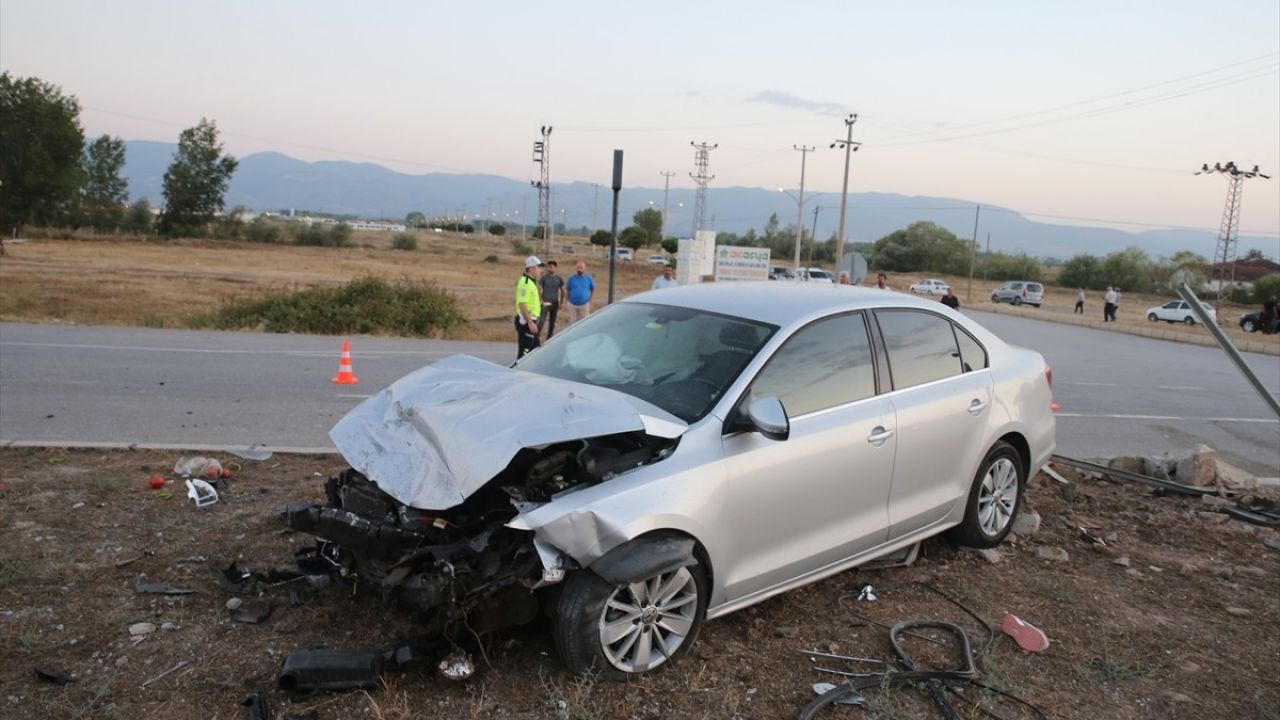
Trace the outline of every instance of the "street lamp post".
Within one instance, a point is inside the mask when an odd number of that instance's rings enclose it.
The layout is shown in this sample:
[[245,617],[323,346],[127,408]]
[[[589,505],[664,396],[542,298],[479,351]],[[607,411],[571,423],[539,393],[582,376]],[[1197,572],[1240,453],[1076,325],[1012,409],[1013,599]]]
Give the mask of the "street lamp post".
[[857,113],[851,113],[844,121],[847,131],[847,139],[834,141],[829,148],[843,147],[846,152],[838,233],[836,252],[836,267],[837,273],[841,270],[841,266],[845,241],[845,228],[849,173],[851,152],[859,149],[861,143],[852,141],[852,126],[857,122]]
[[[799,269],[800,267],[800,252],[802,239],[803,221],[798,225],[795,255],[795,271],[798,279],[800,275]],[[803,204],[805,200],[803,194],[798,196],[783,188],[778,188],[779,192],[785,194],[797,204],[798,217],[803,219],[804,208]],[[810,199],[814,199],[821,195],[822,193],[811,194]],[[816,214],[815,216],[815,229],[816,227]]]

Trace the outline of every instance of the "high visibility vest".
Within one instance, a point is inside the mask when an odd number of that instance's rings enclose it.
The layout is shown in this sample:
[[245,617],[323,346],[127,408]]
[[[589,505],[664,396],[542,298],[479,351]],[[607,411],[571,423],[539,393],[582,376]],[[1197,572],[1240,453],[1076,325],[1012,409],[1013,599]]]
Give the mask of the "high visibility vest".
[[537,282],[526,274],[523,274],[517,284],[515,302],[516,317],[523,317],[519,305],[524,304],[531,318],[536,320],[540,317],[541,307],[541,297]]

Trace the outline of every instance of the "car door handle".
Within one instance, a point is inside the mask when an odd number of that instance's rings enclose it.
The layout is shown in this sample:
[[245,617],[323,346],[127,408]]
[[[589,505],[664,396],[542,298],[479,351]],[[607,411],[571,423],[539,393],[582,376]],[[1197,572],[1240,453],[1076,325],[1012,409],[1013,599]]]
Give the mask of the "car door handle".
[[970,414],[976,416],[980,414],[987,405],[988,404],[980,399],[974,399],[969,406],[968,411]]
[[886,429],[882,426],[876,426],[867,438],[868,442],[876,446],[882,445],[895,434],[893,430]]

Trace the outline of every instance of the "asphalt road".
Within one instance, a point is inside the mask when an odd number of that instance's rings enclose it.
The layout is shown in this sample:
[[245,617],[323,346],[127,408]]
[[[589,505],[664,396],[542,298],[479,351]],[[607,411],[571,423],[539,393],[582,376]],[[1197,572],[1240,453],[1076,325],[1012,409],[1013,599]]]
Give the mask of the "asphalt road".
[[[447,355],[463,352],[506,365],[514,358],[514,343],[455,342],[374,338],[352,338],[353,365],[360,385],[333,385],[341,339],[329,337],[21,324],[0,324],[0,443],[13,441],[328,447],[327,430],[352,406],[404,374]],[[1062,406],[1058,426],[1059,453],[1078,457],[1159,453],[1206,443],[1233,462],[1263,477],[1280,477],[1280,423],[1220,350],[1009,316],[975,312],[973,316],[1008,341],[1041,351],[1054,367],[1056,397]],[[1273,392],[1280,393],[1280,358],[1250,353],[1247,360]]]

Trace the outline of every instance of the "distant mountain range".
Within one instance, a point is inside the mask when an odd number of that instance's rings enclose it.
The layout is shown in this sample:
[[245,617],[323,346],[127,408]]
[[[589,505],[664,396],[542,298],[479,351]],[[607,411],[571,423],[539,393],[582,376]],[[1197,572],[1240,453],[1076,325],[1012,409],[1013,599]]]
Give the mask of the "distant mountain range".
[[[403,218],[411,211],[421,211],[429,217],[484,213],[507,222],[536,224],[537,194],[528,182],[492,175],[434,173],[421,175],[402,174],[376,164],[341,161],[304,162],[275,152],[261,152],[242,157],[226,198],[228,207],[239,205],[258,211],[292,209],[357,215],[367,218]],[[1082,252],[1102,254],[1137,245],[1154,257],[1167,256],[1185,248],[1211,258],[1216,242],[1216,232],[1171,229],[1132,232],[1103,228],[1042,223],[1029,220],[1013,209],[982,205],[977,239],[984,246],[989,232],[992,250],[1064,259]],[[851,193],[848,203],[847,235],[850,242],[872,241],[919,220],[932,221],[964,238],[973,237],[974,203],[950,198],[878,193]],[[707,217],[714,230],[742,233],[752,228],[760,232],[773,212],[784,227],[796,222],[796,202],[777,191],[758,188],[713,186],[707,192]],[[571,227],[610,227],[611,190],[582,182],[557,183],[553,177],[553,220]],[[162,179],[176,148],[176,144],[128,140],[125,171],[131,199],[147,198],[155,205],[163,204]],[[813,228],[815,206],[821,207],[816,220],[816,237],[829,238],[838,223],[839,194],[825,193],[805,202],[804,225]],[[672,188],[668,200],[667,235],[687,236],[691,231],[694,191]],[[625,187],[620,194],[619,228],[627,226],[634,212],[651,205],[662,210],[663,188]],[[1280,239],[1263,236],[1240,236],[1240,255],[1255,247],[1274,259],[1280,252]]]

